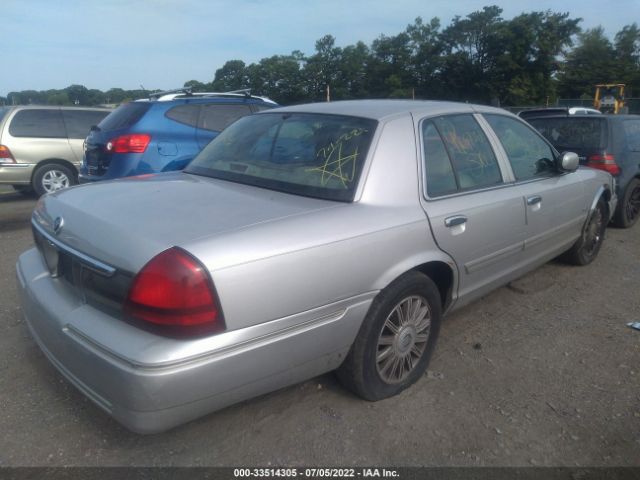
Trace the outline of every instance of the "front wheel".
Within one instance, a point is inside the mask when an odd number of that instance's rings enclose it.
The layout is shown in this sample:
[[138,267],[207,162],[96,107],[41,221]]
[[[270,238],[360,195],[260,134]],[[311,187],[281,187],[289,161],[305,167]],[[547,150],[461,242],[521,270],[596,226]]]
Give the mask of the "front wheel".
[[634,225],[640,216],[640,181],[638,178],[634,178],[629,182],[614,216],[613,223],[616,227],[624,228],[628,228]]
[[589,264],[596,258],[604,240],[606,226],[608,222],[607,208],[604,200],[600,198],[586,225],[585,225],[581,236],[571,248],[566,252],[565,256],[566,260],[575,265],[583,266]]
[[441,317],[441,303],[438,289],[431,279],[418,272],[411,272],[399,278],[382,291],[373,302],[347,357],[337,372],[340,380],[346,387],[366,400],[375,401],[395,395],[415,383],[423,374],[426,369],[438,336]]
[[33,187],[39,197],[47,193],[51,193],[77,184],[76,176],[70,168],[64,165],[58,164],[47,164],[38,168],[35,172],[33,178]]

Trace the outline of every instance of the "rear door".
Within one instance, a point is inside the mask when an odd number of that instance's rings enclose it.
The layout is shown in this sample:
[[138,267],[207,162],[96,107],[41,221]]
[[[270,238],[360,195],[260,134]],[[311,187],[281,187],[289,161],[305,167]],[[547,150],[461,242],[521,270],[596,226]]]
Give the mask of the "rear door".
[[423,205],[429,218],[433,234],[439,246],[455,260],[459,273],[459,297],[461,302],[465,303],[486,293],[503,281],[505,277],[514,272],[523,261],[525,225],[525,209],[520,191],[510,185],[511,178],[496,155],[476,116],[471,114],[460,114],[425,119],[420,124],[420,128],[423,156],[423,183],[425,187],[426,201]]
[[10,120],[8,131],[3,141],[10,149],[17,163],[28,163],[33,164],[45,159],[54,158],[62,159],[74,162],[75,160],[68,141],[60,108],[25,108],[17,111]]
[[225,128],[232,123],[244,116],[252,114],[249,104],[219,103],[204,104],[201,109],[198,123],[197,138],[199,148],[202,149]]
[[558,171],[555,164],[555,153],[549,144],[535,131],[523,122],[505,115],[495,114],[484,114],[484,119],[489,123],[508,159],[516,182],[514,187],[519,193],[526,212],[526,236],[524,244],[526,259],[531,262],[556,254],[571,245],[580,234],[587,212],[587,205],[582,185],[578,176]]
[[79,164],[82,160],[84,152],[84,142],[90,131],[91,127],[97,125],[109,114],[109,110],[88,110],[62,109],[62,114],[65,125],[70,147],[75,158],[75,163]]

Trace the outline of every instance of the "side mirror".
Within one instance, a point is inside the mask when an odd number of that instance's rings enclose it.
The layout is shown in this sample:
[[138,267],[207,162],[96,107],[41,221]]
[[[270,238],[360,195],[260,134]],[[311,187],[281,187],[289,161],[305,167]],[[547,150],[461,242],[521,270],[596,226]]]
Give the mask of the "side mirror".
[[560,170],[567,172],[572,172],[576,171],[579,165],[579,158],[577,154],[573,152],[563,152],[559,160],[559,166]]

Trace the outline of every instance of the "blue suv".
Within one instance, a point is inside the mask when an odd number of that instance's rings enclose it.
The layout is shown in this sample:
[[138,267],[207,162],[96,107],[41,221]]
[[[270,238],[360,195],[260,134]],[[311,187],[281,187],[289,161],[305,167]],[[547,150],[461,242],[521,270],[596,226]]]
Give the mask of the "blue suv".
[[224,93],[192,93],[186,89],[158,93],[147,99],[134,101],[120,106],[92,128],[85,142],[83,163],[80,169],[79,182],[83,183],[158,172],[181,170],[214,138],[227,126],[241,117],[263,110],[278,107],[276,103],[266,98],[253,96],[247,91],[240,91]]

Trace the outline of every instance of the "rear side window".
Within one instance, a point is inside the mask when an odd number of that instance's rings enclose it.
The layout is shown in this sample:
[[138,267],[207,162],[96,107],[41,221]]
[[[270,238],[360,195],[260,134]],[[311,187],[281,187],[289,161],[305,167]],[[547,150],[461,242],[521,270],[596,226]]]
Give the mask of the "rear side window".
[[9,133],[15,137],[63,138],[67,137],[61,113],[59,109],[25,109],[17,112],[13,118],[9,127]]
[[540,176],[544,176],[556,173],[553,151],[545,141],[529,127],[518,121],[502,115],[484,114],[485,118],[499,139],[507,155],[517,180],[524,180]]
[[454,172],[450,160],[443,142],[433,122],[424,122],[422,127],[423,143],[425,163],[425,176],[427,188],[427,192],[430,197],[434,197],[456,192],[458,188]]
[[591,117],[540,118],[528,120],[537,130],[559,150],[586,149],[598,150],[606,147],[606,124],[604,120],[595,115]]
[[252,113],[249,105],[241,104],[211,104],[202,106],[198,127],[206,130],[215,131],[221,131],[241,117],[248,115]]
[[494,153],[486,136],[472,115],[454,115],[436,118],[433,121],[443,141],[457,179],[459,189],[463,190],[467,189],[488,187],[502,182],[502,176]]
[[630,150],[636,152],[640,152],[640,120],[625,120],[623,123],[627,145]]
[[166,112],[165,116],[170,119],[179,123],[191,126],[195,128],[197,125],[200,106],[191,104],[187,104],[183,105],[179,105],[172,108]]
[[76,139],[82,139],[86,138],[91,127],[100,123],[105,116],[109,114],[109,111],[72,110],[62,110],[64,120],[69,138]]
[[141,119],[151,106],[151,102],[132,102],[122,105],[105,117],[98,125],[102,131],[108,131],[122,129],[131,127]]

